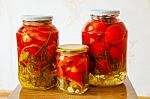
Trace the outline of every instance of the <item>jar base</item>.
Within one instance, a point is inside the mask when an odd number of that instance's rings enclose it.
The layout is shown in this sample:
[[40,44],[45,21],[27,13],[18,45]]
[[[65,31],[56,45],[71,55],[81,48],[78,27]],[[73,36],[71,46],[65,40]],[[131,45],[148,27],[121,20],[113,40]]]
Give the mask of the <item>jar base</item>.
[[30,82],[30,84],[21,80],[19,80],[22,87],[23,88],[33,90],[48,90],[56,86],[56,81],[54,79],[52,82],[49,86],[35,86],[35,84],[31,84]]
[[49,87],[32,87],[26,86],[21,84],[22,88],[33,90],[40,90],[38,91],[42,90],[40,91],[44,90],[48,90],[56,86],[57,85],[52,85]]
[[103,87],[114,86],[122,84],[125,80],[126,78],[126,72],[120,72],[119,74],[109,75],[95,75],[90,73],[89,76],[89,84],[95,86]]
[[[87,93],[88,88],[85,89],[78,93],[72,92],[68,92],[68,90],[62,90],[64,93],[74,95],[80,95],[85,93],[86,91]],[[61,90],[61,89],[60,88],[60,90]]]
[[65,87],[67,86],[61,86],[64,85],[64,84],[59,85],[61,84],[57,83],[57,84],[57,88],[67,94],[76,95],[84,94],[88,89],[89,84],[85,84],[83,88],[82,89],[74,88],[71,86]]

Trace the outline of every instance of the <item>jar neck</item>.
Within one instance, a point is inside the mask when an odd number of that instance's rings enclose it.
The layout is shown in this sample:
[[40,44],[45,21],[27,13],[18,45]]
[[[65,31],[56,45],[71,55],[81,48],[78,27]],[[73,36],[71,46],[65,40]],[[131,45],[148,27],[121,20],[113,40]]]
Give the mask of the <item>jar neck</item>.
[[33,26],[39,26],[52,24],[52,21],[23,21],[23,25],[27,25],[28,27],[28,25]]
[[91,20],[100,20],[110,23],[115,23],[119,21],[119,20],[118,16],[112,15],[111,16],[105,15],[101,16],[95,15],[91,15]]

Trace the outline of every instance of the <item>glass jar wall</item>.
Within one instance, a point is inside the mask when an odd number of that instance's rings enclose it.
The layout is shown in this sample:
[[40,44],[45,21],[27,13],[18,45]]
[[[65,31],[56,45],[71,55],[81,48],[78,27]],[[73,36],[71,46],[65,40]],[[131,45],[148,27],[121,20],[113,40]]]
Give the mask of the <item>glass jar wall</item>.
[[18,59],[18,76],[20,83],[24,88],[41,90],[45,90],[55,86],[56,82],[56,69],[54,64],[55,58],[55,53],[58,42],[58,32],[56,28],[52,23],[52,16],[23,16],[23,25],[18,31],[16,34],[17,39]]
[[88,22],[86,24],[83,31],[82,32],[82,43],[87,45],[89,46],[90,66],[89,82],[91,85],[98,86],[112,86],[121,84],[126,78],[126,60],[127,40],[127,30],[123,22],[118,18],[120,11],[114,10],[93,10],[91,16],[91,20]]
[[82,94],[88,90],[88,86],[89,80],[88,81],[89,75],[89,69],[88,71],[89,65],[89,58],[87,53],[88,49],[88,46],[84,45],[74,44],[67,44],[65,45],[60,45],[57,50],[56,65],[57,63],[57,86],[61,91],[62,89],[65,93],[74,94]]

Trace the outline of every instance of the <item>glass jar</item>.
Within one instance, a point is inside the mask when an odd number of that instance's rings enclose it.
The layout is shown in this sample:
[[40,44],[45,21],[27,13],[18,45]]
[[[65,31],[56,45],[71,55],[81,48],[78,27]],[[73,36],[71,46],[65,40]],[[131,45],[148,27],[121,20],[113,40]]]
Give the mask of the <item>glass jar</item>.
[[88,85],[89,79],[88,81],[89,75],[88,69],[89,67],[89,63],[87,51],[88,51],[88,46],[84,45],[74,44],[68,44],[64,45],[60,45],[57,50],[56,65],[57,63],[57,86],[61,91],[62,89],[65,93],[74,94],[82,94],[88,90]]
[[52,23],[52,16],[42,16],[26,15],[28,16],[23,16],[23,25],[18,31],[16,34],[17,41],[18,57],[18,76],[20,83],[21,84],[23,88],[33,89],[42,90],[50,89],[52,87],[56,85],[56,68],[54,64],[56,48],[58,44],[58,32],[56,28]]
[[118,17],[120,13],[120,11],[116,10],[92,10],[91,19],[85,26],[83,31],[82,32],[82,43],[88,45],[89,47],[90,67],[89,82],[91,85],[98,86],[113,86],[121,84],[126,78],[126,60],[127,40],[127,30],[124,24]]

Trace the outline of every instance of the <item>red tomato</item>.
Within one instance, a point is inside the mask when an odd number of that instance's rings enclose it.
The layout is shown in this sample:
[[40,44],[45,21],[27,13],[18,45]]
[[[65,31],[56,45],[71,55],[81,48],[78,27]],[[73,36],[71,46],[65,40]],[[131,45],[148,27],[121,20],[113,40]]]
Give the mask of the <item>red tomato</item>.
[[127,38],[125,36],[122,41],[119,43],[115,45],[117,48],[120,48],[118,49],[124,53],[126,53],[127,47]]
[[76,65],[76,67],[78,71],[77,72],[81,73],[90,71],[89,70],[89,65],[87,59],[82,58],[84,59],[79,60],[84,62],[80,63],[82,64]]
[[84,84],[83,78],[82,74],[78,73],[75,73],[69,72],[67,76],[66,77],[68,80],[74,82],[82,88],[83,88]]
[[124,25],[121,24],[123,23],[118,23],[114,24],[108,27],[105,33],[105,41],[106,43],[115,44],[121,41],[124,36],[126,33],[126,31]]
[[82,43],[84,44],[91,45],[96,41],[98,40],[98,34],[90,34],[86,32],[83,32],[82,35]]
[[93,56],[104,55],[105,53],[105,49],[103,41],[97,41],[99,42],[95,42],[95,43],[91,45],[90,54]]
[[42,41],[45,41],[43,42],[47,41],[50,34],[45,34],[47,33],[43,34],[42,34],[37,31],[38,32],[29,31],[29,36],[30,34],[31,38]]
[[91,22],[87,23],[87,25],[85,27],[83,32],[82,33],[82,43],[85,44],[90,45],[97,41],[98,39],[99,41],[101,37],[102,37],[106,30],[108,26],[108,24],[107,23],[101,20],[94,20]]
[[122,60],[122,56],[123,54],[121,50],[119,48],[115,47],[111,47],[110,52],[110,53],[113,59],[114,58],[115,58],[119,60]]
[[88,69],[87,63],[83,63],[79,65],[75,65],[71,67],[71,72],[78,73],[89,72],[87,71]]
[[96,66],[99,71],[105,74],[107,74],[112,71],[112,67],[111,67],[109,59],[98,59],[98,61],[96,61]]
[[49,42],[55,42],[56,45],[58,42],[57,38],[58,40],[58,32],[54,32],[56,33],[51,33],[49,38]]
[[108,24],[105,22],[101,20],[94,20],[91,22],[87,23],[87,24],[84,29],[85,32],[90,32],[98,34],[104,34],[104,33],[107,28]]
[[[85,71],[85,67],[82,67],[86,65],[83,65],[84,60],[85,62],[85,58],[82,58],[81,60],[81,55],[76,55],[74,56],[70,56],[70,60],[72,61],[67,62],[65,65],[67,64],[67,68],[68,66],[67,71],[69,67],[70,69],[70,71],[75,73],[78,72],[82,72],[84,68]],[[81,64],[82,64],[82,65],[81,66]]]
[[86,56],[82,56],[80,60],[79,59],[78,64],[77,62],[75,66],[77,69],[78,74],[79,73],[88,72],[89,70],[89,61],[88,56],[84,55]]
[[43,33],[39,31],[38,27],[34,26],[35,27],[31,26],[23,26],[25,27],[25,31],[24,32],[28,34],[32,39],[43,41],[46,41],[48,37],[50,34],[48,33]]
[[100,34],[104,34],[108,26],[107,22],[105,22],[102,20],[93,20],[91,23],[91,25],[96,33]]
[[54,57],[56,48],[57,47],[56,44],[49,44],[46,48],[46,52],[49,57],[52,58]]
[[40,56],[42,55],[41,48],[39,45],[32,44],[32,45],[27,46],[24,48],[24,52],[25,51],[32,53],[33,55]]
[[72,64],[72,59],[70,57],[64,56],[59,56],[55,59],[57,59],[57,65],[61,67],[63,66],[67,66],[65,65],[70,66],[71,62]]
[[51,28],[50,28],[46,25],[42,25],[38,27],[38,30],[44,32],[52,30]]
[[62,60],[58,60],[57,62],[58,64],[62,69],[64,73],[70,72],[75,73],[82,73],[86,71],[88,71],[88,59],[87,55],[86,57],[81,55],[77,55],[75,56],[71,56],[69,57],[65,56],[67,57],[61,56],[64,58]]
[[17,43],[18,55],[19,58],[21,51],[23,48],[22,39],[21,38],[21,34],[17,33],[16,35]]
[[66,73],[71,72],[71,66],[65,66],[65,65],[61,67],[62,69],[64,74],[68,74]]
[[85,25],[84,32],[90,32],[95,29],[92,27],[90,22],[89,22]]
[[71,60],[74,62],[79,61],[81,57],[81,55],[73,55],[75,56],[70,56]]

